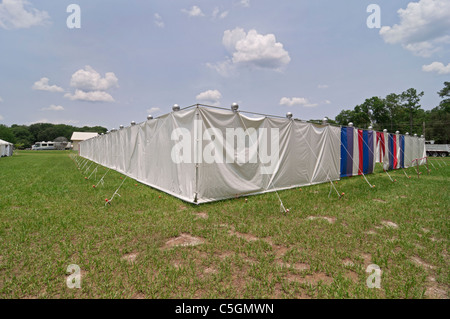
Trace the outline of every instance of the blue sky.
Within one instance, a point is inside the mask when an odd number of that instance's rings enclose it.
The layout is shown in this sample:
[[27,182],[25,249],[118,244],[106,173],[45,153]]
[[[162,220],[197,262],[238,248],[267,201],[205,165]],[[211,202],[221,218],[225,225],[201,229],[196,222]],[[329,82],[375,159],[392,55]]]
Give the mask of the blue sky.
[[[212,104],[228,108],[232,102],[239,102],[241,110],[279,115],[289,112],[302,119],[334,118],[342,109],[350,109],[370,97],[398,93],[412,87],[425,92],[421,102],[424,109],[430,109],[439,104],[440,99],[436,93],[450,77],[450,0],[395,1],[331,0],[302,1],[298,0],[150,0],[41,1],[1,0],[0,8],[0,123],[8,125],[43,122],[72,124],[76,126],[101,125],[109,129],[145,120],[148,113],[157,116],[171,111],[171,106],[176,103],[183,107],[197,103]],[[69,4],[78,4],[81,9],[81,28],[67,28],[68,9]],[[375,3],[380,7],[381,28],[369,28],[367,6]]]

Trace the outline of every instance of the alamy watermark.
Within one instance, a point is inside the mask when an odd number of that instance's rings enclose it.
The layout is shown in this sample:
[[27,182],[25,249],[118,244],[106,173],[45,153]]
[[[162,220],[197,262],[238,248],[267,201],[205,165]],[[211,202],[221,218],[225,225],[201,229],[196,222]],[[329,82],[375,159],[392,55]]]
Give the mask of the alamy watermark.
[[376,288],[380,289],[381,287],[381,270],[379,266],[375,264],[372,264],[367,267],[366,272],[372,274],[367,278],[366,283],[368,288],[373,289],[371,288]]
[[205,163],[210,164],[214,163],[218,164],[229,163],[245,164],[247,163],[262,164],[260,171],[261,174],[274,174],[279,160],[280,140],[278,128],[260,128],[257,130],[254,128],[226,128],[224,133],[219,129],[214,127],[203,129],[202,121],[196,120],[194,123],[194,128],[193,133],[186,128],[177,128],[172,131],[171,139],[176,142],[171,151],[171,157],[173,162],[177,164],[184,163],[192,163],[196,164]]
[[68,288],[71,289],[77,288],[80,289],[81,287],[81,270],[79,266],[75,264],[72,264],[68,266],[66,271],[71,274],[67,277],[66,283]]
[[376,28],[378,29],[381,28],[381,9],[379,5],[375,4],[371,4],[367,7],[366,11],[367,13],[371,13],[368,17],[366,21],[366,23],[367,27],[371,29]]
[[79,5],[77,4],[71,4],[67,7],[66,12],[68,13],[72,13],[67,17],[66,24],[69,29],[79,28],[77,29],[81,28],[81,9]]

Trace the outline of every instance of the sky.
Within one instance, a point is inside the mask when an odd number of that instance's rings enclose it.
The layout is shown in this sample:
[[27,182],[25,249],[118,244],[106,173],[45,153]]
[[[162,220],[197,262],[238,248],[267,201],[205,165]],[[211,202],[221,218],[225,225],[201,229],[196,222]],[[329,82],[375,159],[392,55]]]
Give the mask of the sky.
[[238,102],[240,110],[282,116],[291,111],[295,118],[310,119],[334,118],[342,109],[352,109],[367,98],[402,92],[412,87],[425,92],[420,104],[428,111],[439,104],[438,92],[450,78],[450,0],[395,1],[387,0],[308,0],[126,0],[57,0],[0,0],[0,123],[6,125],[45,122],[84,126],[100,125],[112,129],[132,122],[143,122],[149,113],[156,117],[171,111],[174,103],[184,107],[198,103],[229,108],[233,102]]

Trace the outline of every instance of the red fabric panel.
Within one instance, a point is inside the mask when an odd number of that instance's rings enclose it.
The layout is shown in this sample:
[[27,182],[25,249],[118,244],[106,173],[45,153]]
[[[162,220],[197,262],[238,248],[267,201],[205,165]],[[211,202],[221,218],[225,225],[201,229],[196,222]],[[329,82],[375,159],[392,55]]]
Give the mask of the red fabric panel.
[[398,162],[397,155],[397,136],[394,135],[393,140],[393,156],[394,160],[393,167],[395,169],[397,169]]

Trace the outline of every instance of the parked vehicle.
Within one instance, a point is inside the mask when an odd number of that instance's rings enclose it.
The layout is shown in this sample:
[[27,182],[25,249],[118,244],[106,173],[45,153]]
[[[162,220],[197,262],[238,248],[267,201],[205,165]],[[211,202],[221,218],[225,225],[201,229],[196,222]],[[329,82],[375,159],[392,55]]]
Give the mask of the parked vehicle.
[[42,141],[44,142],[37,142],[33,145],[32,146],[32,150],[56,150],[55,143],[53,142],[48,142]]
[[450,144],[434,144],[434,141],[426,141],[425,144],[427,156],[439,157],[437,156],[444,157],[449,156],[450,152]]

